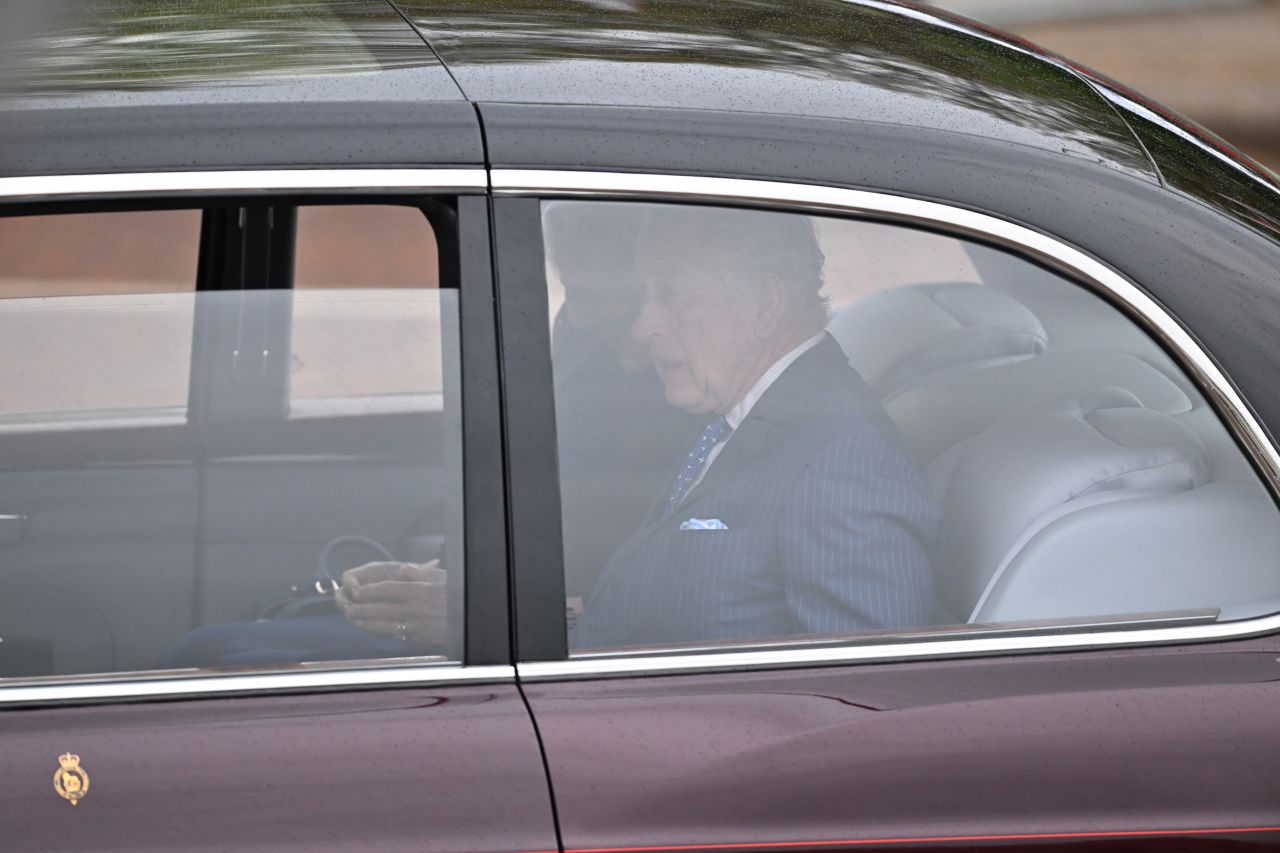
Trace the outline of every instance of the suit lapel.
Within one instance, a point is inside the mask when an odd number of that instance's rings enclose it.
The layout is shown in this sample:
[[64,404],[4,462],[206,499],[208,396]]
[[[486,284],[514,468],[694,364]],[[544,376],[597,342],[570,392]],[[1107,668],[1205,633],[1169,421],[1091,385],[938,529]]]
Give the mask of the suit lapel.
[[732,478],[755,460],[774,451],[796,433],[797,425],[804,420],[803,411],[814,394],[820,392],[832,358],[838,358],[838,365],[847,365],[847,359],[831,337],[827,334],[822,341],[802,355],[781,374],[754,405],[743,422],[733,433],[703,478],[687,496],[681,505],[687,505],[702,495],[713,491]]
[[[832,369],[849,370],[847,358],[834,340],[828,334],[825,339],[789,366],[761,397],[740,426],[730,437],[701,482],[685,497],[682,507],[719,487],[761,456],[774,451],[790,437],[800,434],[799,424],[803,422],[808,401],[823,390],[823,383],[830,377]],[[662,521],[669,488],[685,463],[682,457],[672,466],[667,487],[656,499],[641,525],[618,549],[610,559],[592,591],[588,607],[629,563],[633,554],[651,539],[663,523],[675,523],[675,517],[667,522]]]

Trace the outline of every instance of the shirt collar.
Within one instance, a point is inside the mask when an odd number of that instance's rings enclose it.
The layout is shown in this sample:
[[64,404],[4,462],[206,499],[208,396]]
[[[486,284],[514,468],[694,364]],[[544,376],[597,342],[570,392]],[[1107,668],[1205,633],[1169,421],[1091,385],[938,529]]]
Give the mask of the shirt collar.
[[731,430],[736,430],[745,419],[758,400],[787,368],[802,355],[820,343],[826,334],[825,330],[803,342],[773,363],[764,373],[738,404],[731,409],[724,416]]

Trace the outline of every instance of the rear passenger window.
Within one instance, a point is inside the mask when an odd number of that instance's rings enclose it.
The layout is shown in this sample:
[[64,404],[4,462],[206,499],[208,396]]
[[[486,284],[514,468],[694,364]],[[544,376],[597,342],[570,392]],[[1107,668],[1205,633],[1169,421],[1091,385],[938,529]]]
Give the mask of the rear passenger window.
[[1111,624],[1182,624],[1246,618],[1280,610],[1279,537],[1275,504],[1222,422],[1179,366],[1124,313],[1084,287],[1004,250],[901,225],[726,208],[554,200],[543,203],[571,647],[584,650],[856,640],[864,637],[976,630],[1037,631]]
[[462,660],[462,547],[458,308],[456,282],[441,279],[435,233],[423,211],[411,206],[256,206],[190,211],[121,212],[0,218],[0,363],[5,364],[0,410],[0,622],[0,678],[128,671],[245,668],[392,658]]

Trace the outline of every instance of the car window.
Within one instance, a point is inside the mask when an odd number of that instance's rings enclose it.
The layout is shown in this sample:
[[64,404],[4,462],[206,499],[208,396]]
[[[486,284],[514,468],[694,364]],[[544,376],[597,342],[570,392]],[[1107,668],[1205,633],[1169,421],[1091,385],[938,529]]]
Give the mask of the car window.
[[1084,287],[1005,250],[902,225],[755,210],[616,202],[543,202],[570,647],[584,650],[857,640],[873,636],[987,630],[1058,630],[1068,625],[1240,619],[1280,609],[1276,506],[1234,440],[1185,372],[1125,314]]
[[[239,210],[220,207],[201,211],[160,211],[0,219],[0,234],[31,251],[0,253],[4,400],[18,415],[0,412],[0,569],[7,591],[0,599],[0,677],[257,667],[389,658],[459,661],[462,654],[462,561],[458,293],[452,282],[441,284],[435,235],[423,211],[413,207],[363,205]],[[273,272],[266,288],[234,289],[256,257],[248,249],[221,267],[200,255],[269,244]],[[173,418],[119,416],[169,405]],[[99,239],[86,222],[110,218],[110,237]]]
[[0,335],[9,353],[22,353],[21,365],[9,362],[0,403],[0,430],[22,428],[23,423],[131,417],[183,417],[187,400],[201,212],[172,210],[0,218]]
[[[379,206],[311,206],[298,210],[290,398],[295,416],[324,408],[308,401],[358,399],[369,405],[412,407],[437,404],[443,390],[435,239],[422,239],[431,230],[420,210],[409,207]],[[353,241],[380,247],[379,253],[352,253],[345,248]],[[389,350],[399,354],[394,360],[385,357]]]

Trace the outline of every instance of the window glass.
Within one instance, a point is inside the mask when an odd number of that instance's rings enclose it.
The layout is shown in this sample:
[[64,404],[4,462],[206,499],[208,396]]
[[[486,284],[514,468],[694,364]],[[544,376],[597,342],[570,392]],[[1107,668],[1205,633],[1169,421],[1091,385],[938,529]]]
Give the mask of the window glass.
[[[291,397],[294,415],[304,415],[325,406],[307,401],[330,400],[329,409],[338,404],[335,397],[368,406],[411,408],[438,406],[442,389],[437,249],[431,228],[422,212],[414,207],[370,206],[307,206],[298,210],[291,376]],[[351,243],[378,247],[378,252],[350,252]]]
[[15,297],[189,292],[194,290],[201,214],[198,210],[164,210],[0,217],[0,289],[0,297]]
[[[439,286],[435,237],[420,210],[363,208],[297,212],[297,283],[321,283],[321,288],[193,291],[200,217],[182,234],[191,263],[176,295],[138,274],[148,292],[96,295],[63,283],[65,260],[55,251],[46,267],[7,253],[0,258],[0,281],[27,281],[20,294],[0,303],[36,303],[44,333],[37,348],[22,336],[0,336],[6,388],[18,387],[52,355],[66,363],[57,396],[43,390],[43,414],[0,434],[0,573],[8,590],[0,599],[0,677],[197,668],[257,668],[339,661],[411,657],[448,662],[462,659],[461,445],[457,290]],[[169,374],[180,375],[183,418],[64,421],[83,395],[110,413],[140,405]],[[227,245],[287,247],[291,241],[249,230],[293,223],[292,210],[278,206],[270,216],[218,210]],[[121,347],[147,348],[131,362],[107,361],[93,326],[112,327]],[[151,311],[145,325],[119,322],[118,301],[185,307]],[[354,225],[363,221],[412,223],[411,250],[403,250],[406,230]],[[116,237],[145,251],[146,237],[121,226]],[[143,229],[161,214],[129,214],[125,223]],[[314,238],[309,222],[347,223]],[[81,228],[82,216],[47,216],[46,221]],[[388,256],[402,258],[394,273],[361,274],[382,269]],[[179,338],[186,346],[155,350],[157,341]],[[327,245],[328,261],[313,255],[316,238]],[[224,266],[237,277],[252,256]],[[103,379],[127,369],[130,382]],[[73,314],[80,326],[54,325]]]
[[0,337],[9,353],[21,353],[21,365],[9,362],[0,403],[0,429],[22,429],[31,422],[99,421],[123,417],[182,417],[187,401],[200,211],[117,212],[50,216],[0,217]]
[[[433,232],[422,211],[409,206],[371,205],[318,205],[298,208],[297,214],[294,286],[297,290],[331,288],[376,288],[433,289],[438,286],[437,247]],[[350,252],[352,242],[379,248],[377,253]]]
[[1009,252],[907,226],[753,210],[613,202],[554,201],[543,203],[571,648],[577,650],[771,642],[847,642],[856,637],[991,629],[1039,631],[1110,622],[1189,623],[1242,618],[1280,610],[1276,506],[1216,414],[1178,366],[1124,314],[1081,286]]

